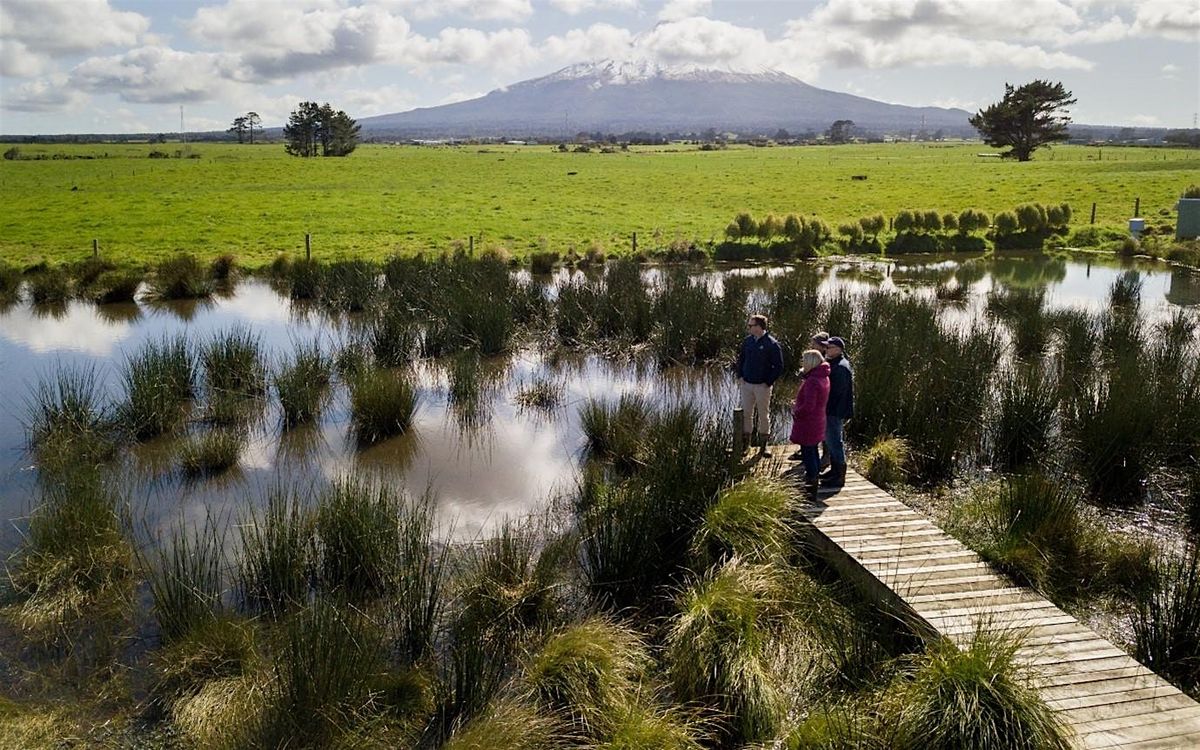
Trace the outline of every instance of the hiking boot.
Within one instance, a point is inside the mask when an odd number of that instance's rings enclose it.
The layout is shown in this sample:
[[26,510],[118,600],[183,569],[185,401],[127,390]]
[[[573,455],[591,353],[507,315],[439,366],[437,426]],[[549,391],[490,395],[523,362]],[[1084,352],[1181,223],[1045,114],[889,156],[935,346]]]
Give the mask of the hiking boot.
[[827,477],[821,477],[820,486],[831,488],[839,488],[844,486],[847,468],[846,463],[832,463]]
[[802,450],[798,450],[788,456],[787,459],[790,461],[799,461],[803,460]]
[[804,484],[804,489],[807,500],[817,500],[819,484],[818,480],[814,478],[815,479],[807,479]]

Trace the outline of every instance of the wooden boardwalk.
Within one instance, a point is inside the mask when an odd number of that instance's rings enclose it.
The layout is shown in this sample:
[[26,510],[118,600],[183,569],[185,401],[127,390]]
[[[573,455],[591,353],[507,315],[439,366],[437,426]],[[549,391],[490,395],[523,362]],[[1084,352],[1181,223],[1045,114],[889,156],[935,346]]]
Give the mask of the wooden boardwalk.
[[[931,521],[855,473],[849,471],[844,489],[820,491],[817,500],[804,503],[802,512],[813,528],[812,540],[818,551],[840,574],[874,600],[905,617],[924,638],[945,637],[958,644],[968,641],[976,629],[1017,629],[1028,634],[1019,656],[1034,669],[1043,697],[1073,727],[1079,748],[1200,748],[1200,705],[1099,635],[1033,591],[1013,584]],[[773,446],[771,458],[756,470],[790,478],[803,471],[797,464],[779,458],[793,452],[790,446]]]

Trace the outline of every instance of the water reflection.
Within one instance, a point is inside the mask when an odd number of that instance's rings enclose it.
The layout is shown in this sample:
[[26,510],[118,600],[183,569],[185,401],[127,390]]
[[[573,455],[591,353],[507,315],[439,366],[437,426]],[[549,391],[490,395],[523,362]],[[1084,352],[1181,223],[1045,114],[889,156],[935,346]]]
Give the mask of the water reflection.
[[[583,443],[577,409],[588,398],[614,399],[630,391],[659,402],[690,398],[712,414],[728,415],[737,397],[730,372],[718,367],[661,367],[647,351],[623,350],[604,357],[540,344],[502,357],[480,359],[471,355],[419,363],[413,370],[421,400],[410,432],[360,450],[353,438],[344,378],[336,384],[316,422],[283,431],[276,402],[256,402],[246,411],[207,400],[193,407],[192,418],[239,424],[248,434],[236,468],[207,479],[185,483],[180,468],[180,437],[166,436],[130,449],[115,470],[130,476],[136,506],[146,508],[148,524],[202,521],[208,513],[244,514],[280,483],[305,487],[355,471],[369,472],[418,494],[432,487],[440,499],[443,519],[457,518],[458,534],[473,535],[502,518],[534,510],[554,492],[574,485]],[[197,344],[237,324],[253,328],[269,362],[279,362],[301,342],[315,341],[326,354],[361,345],[371,328],[368,315],[335,315],[316,305],[294,303],[268,283],[250,280],[208,300],[103,305],[73,301],[53,311],[17,304],[0,310],[0,386],[7,397],[0,409],[0,518],[21,517],[33,501],[35,472],[29,470],[20,421],[23,401],[38,379],[64,365],[93,366],[114,399],[120,392],[119,363],[147,342],[184,331]],[[764,266],[702,269],[693,275],[720,295],[733,277],[750,307],[762,306],[783,274],[800,274],[823,295],[855,296],[883,287],[930,295],[937,286],[965,288],[961,305],[946,306],[942,314],[952,321],[970,321],[983,313],[989,291],[1020,288],[1044,296],[1046,309],[1102,305],[1111,284],[1126,266],[1112,258],[1031,256],[994,258],[948,257],[898,261],[849,258],[791,268]],[[1160,315],[1171,305],[1200,306],[1200,274],[1155,264],[1137,263],[1143,282],[1143,310]],[[778,439],[785,439],[789,405],[798,383],[782,381],[772,404]],[[571,277],[594,277],[599,272],[560,269],[545,284],[548,298]],[[649,268],[642,275],[649,284],[665,279],[665,269]],[[3,549],[11,548],[13,535],[0,536]],[[528,395],[542,390],[545,400]]]

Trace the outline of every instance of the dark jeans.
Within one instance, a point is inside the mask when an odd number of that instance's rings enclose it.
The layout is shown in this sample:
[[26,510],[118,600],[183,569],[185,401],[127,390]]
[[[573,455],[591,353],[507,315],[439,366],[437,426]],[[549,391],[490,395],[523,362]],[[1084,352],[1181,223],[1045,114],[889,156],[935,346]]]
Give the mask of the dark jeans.
[[826,416],[826,435],[825,439],[827,454],[833,463],[840,464],[846,463],[846,458],[843,434],[843,419],[839,417]]
[[812,445],[802,445],[800,448],[802,459],[808,481],[817,481],[820,469],[819,443]]

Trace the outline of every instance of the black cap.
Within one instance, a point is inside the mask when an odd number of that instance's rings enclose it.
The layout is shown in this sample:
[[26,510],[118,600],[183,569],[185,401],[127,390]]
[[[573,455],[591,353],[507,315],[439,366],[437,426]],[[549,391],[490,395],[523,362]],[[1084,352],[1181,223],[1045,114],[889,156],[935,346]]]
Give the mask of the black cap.
[[832,336],[825,342],[827,346],[836,346],[844,351],[846,349],[846,345],[844,339],[838,336]]

